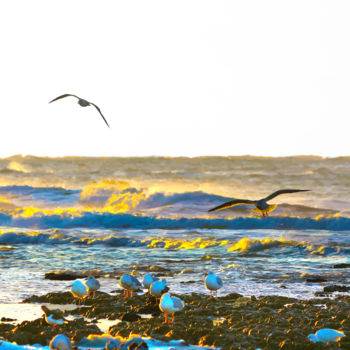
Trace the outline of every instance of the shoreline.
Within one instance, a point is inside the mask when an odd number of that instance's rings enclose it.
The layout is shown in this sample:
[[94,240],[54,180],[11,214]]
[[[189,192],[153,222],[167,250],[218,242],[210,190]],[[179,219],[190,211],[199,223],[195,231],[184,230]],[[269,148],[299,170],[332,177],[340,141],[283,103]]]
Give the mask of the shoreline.
[[[211,298],[204,294],[195,293],[178,295],[185,303],[185,309],[175,314],[175,324],[162,324],[164,319],[154,298],[146,294],[137,295],[126,300],[118,290],[111,293],[97,292],[95,299],[86,298],[80,307],[69,292],[49,293],[43,296],[33,296],[18,304],[0,304],[0,310],[6,312],[6,307],[17,305],[22,309],[22,321],[0,322],[0,335],[4,340],[21,344],[36,344],[47,345],[54,335],[64,333],[77,343],[90,334],[102,334],[106,331],[97,327],[104,319],[113,324],[108,330],[109,335],[127,338],[134,334],[166,342],[173,340],[184,340],[186,344],[219,347],[223,349],[280,349],[345,349],[350,348],[350,296],[345,295],[328,298],[315,298],[304,300],[278,296],[247,297],[234,293],[219,298]],[[337,343],[328,344],[312,343],[306,337],[322,328],[331,328],[343,331],[347,335]],[[52,310],[59,308],[69,323],[55,328],[46,324],[40,306],[46,304]],[[30,317],[23,310],[37,310]],[[1,312],[1,316],[10,318],[11,311],[6,315]]]

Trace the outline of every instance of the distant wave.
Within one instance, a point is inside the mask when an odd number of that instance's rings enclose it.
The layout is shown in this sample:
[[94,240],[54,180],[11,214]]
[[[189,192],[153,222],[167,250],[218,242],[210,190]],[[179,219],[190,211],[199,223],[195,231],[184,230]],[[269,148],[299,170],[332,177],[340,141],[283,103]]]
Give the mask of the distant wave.
[[261,229],[306,230],[310,229],[315,230],[328,230],[341,231],[350,230],[350,218],[342,217],[332,217],[330,218],[322,217],[318,219],[291,217],[269,217],[265,218],[241,217],[231,219],[209,218],[164,218],[149,216],[125,214],[114,214],[106,212],[99,213],[91,212],[82,212],[77,216],[65,214],[55,215],[46,215],[40,212],[28,217],[14,216],[8,214],[0,213],[0,225],[5,226],[46,229],[51,228],[101,228],[111,229],[124,228],[147,229],[155,228],[174,229],[184,228],[185,229],[215,228],[226,229]]
[[[72,190],[59,187],[37,187],[22,185],[0,186],[0,197],[17,208],[26,207],[38,208],[38,211],[48,209],[70,209],[76,211],[84,211],[85,209],[108,212],[115,214],[121,213],[138,214],[150,216],[198,218],[206,217],[208,209],[218,205],[233,198],[200,191],[190,191],[178,193],[168,193],[160,191],[150,193],[148,188],[136,188],[126,182],[110,180],[103,180],[90,183],[81,190]],[[305,205],[280,204],[273,213],[276,216],[294,216],[311,217],[340,215],[337,210],[318,208]],[[224,218],[236,216],[250,216],[252,207],[241,205],[211,214],[211,218]],[[347,207],[347,202],[330,200],[324,203],[327,207],[338,206]],[[348,212],[343,212],[343,216],[347,216]]]

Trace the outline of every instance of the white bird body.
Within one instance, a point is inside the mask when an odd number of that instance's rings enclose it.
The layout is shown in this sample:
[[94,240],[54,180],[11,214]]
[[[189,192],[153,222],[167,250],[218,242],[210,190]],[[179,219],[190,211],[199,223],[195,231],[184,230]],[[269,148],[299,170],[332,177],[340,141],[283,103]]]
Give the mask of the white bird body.
[[71,292],[73,296],[77,298],[82,299],[88,296],[88,288],[83,281],[79,280],[75,280],[71,285]]
[[156,298],[160,298],[163,294],[167,292],[169,289],[166,284],[166,280],[164,279],[160,280],[159,280],[151,284],[150,288],[149,289],[150,294],[156,297]]
[[150,289],[148,288],[152,285],[151,284],[159,280],[159,278],[157,277],[153,277],[152,273],[148,273],[144,275],[143,281],[143,285],[145,289]]
[[233,200],[220,205],[207,211],[210,212],[215,211],[232,207],[232,206],[244,204],[252,205],[256,207],[252,210],[260,213],[264,216],[268,216],[269,213],[274,210],[277,206],[276,204],[270,205],[266,202],[272,199],[279,195],[283,194],[309,191],[311,190],[288,189],[282,189],[277,191],[264,198],[258,200],[236,199]]
[[43,310],[46,323],[55,327],[55,326],[60,325],[67,323],[69,322],[65,320],[63,316],[63,312],[59,310],[52,310],[48,309],[45,305],[42,305],[41,308]]
[[84,282],[87,287],[88,291],[89,294],[93,293],[93,295],[94,295],[96,291],[100,288],[100,284],[98,280],[94,277],[92,276],[88,276],[88,279]]
[[71,339],[66,336],[62,334],[58,334],[50,341],[49,346],[51,350],[71,350],[72,348]]
[[211,295],[213,291],[216,291],[217,293],[217,290],[223,287],[223,283],[222,279],[218,276],[212,271],[209,271],[206,278],[205,279],[205,287],[210,291]]
[[314,334],[310,334],[307,338],[312,341],[315,342],[326,342],[324,343],[331,342],[336,342],[340,340],[341,338],[345,336],[345,334],[341,331],[336,330],[332,329],[325,328],[318,331]]
[[125,297],[125,292],[126,290],[126,295],[127,297],[130,290],[131,296],[132,296],[133,291],[134,291],[138,289],[142,286],[138,279],[134,276],[133,275],[128,273],[124,273],[121,277],[119,283],[122,288],[124,288],[124,295]]
[[55,319],[53,315],[51,313],[48,317],[45,313],[45,321],[50,325],[54,326],[58,325],[67,324],[68,322],[63,319]]
[[174,313],[183,309],[185,305],[183,301],[180,298],[171,296],[170,293],[166,293],[161,296],[159,307],[161,311],[165,314],[165,324],[167,321],[167,315],[172,313],[173,317],[173,321],[174,319]]

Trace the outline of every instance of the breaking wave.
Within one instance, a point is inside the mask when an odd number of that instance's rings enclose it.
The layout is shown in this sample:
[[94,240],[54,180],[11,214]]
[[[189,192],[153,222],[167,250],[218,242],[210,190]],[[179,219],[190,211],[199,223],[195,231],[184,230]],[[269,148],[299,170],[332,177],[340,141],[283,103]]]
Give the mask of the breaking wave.
[[46,229],[53,228],[82,228],[115,229],[127,228],[144,229],[150,229],[154,228],[163,229],[202,229],[206,228],[215,229],[245,229],[249,230],[256,229],[303,230],[324,230],[343,231],[350,230],[350,219],[343,217],[322,217],[314,219],[310,218],[286,217],[267,217],[263,218],[247,217],[239,217],[230,219],[216,218],[166,218],[149,216],[126,214],[116,214],[105,212],[100,213],[92,212],[79,212],[77,213],[65,212],[58,214],[47,215],[39,211],[30,216],[25,216],[0,213],[0,225],[14,227]]

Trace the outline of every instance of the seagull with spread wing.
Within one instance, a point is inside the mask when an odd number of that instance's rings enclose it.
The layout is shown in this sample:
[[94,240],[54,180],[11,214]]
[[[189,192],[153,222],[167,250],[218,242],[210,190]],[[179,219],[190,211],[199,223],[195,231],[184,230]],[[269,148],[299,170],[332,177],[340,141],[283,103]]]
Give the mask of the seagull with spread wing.
[[288,189],[282,189],[277,191],[262,199],[258,200],[235,199],[213,208],[207,211],[210,212],[228,208],[233,206],[243,204],[252,205],[256,207],[252,210],[260,213],[264,216],[268,216],[268,213],[274,210],[277,206],[276,204],[270,205],[266,202],[282,194],[300,192],[305,192],[311,190]]
[[77,98],[78,100],[78,104],[83,107],[92,106],[94,106],[100,114],[103,119],[108,127],[110,128],[110,127],[107,121],[103,115],[99,107],[95,104],[79,97],[75,95],[71,94],[64,94],[62,95],[57,97],[49,102],[50,103],[51,103],[60,99],[71,96]]

